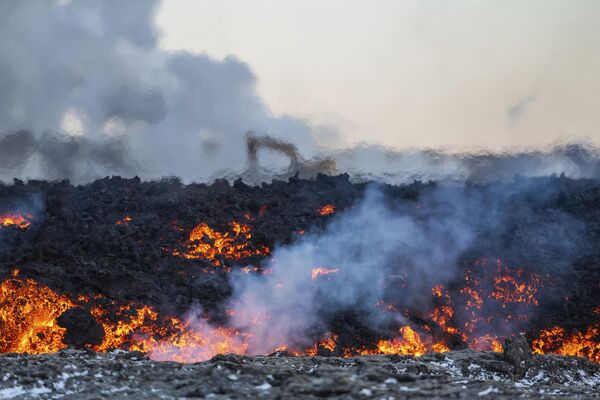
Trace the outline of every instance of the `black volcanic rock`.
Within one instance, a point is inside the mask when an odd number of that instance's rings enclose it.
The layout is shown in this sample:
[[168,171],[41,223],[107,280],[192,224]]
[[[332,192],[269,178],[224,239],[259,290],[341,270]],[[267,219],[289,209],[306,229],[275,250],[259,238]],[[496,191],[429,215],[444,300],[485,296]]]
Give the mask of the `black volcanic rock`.
[[66,329],[66,332],[63,341],[65,344],[73,346],[77,348],[82,348],[86,345],[97,345],[101,344],[104,338],[105,334],[103,327],[97,322],[91,314],[89,308],[76,307],[66,311],[58,317],[57,321],[58,325]]
[[503,355],[506,362],[507,362],[513,366],[513,370],[515,377],[522,378],[525,374],[530,365],[533,358],[531,351],[526,339],[523,335],[517,335],[519,336],[509,337],[505,339]]

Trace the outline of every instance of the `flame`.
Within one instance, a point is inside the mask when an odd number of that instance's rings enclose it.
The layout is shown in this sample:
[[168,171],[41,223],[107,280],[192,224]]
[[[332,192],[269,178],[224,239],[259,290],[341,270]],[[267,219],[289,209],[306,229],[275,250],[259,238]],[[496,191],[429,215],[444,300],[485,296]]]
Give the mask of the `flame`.
[[314,344],[313,346],[306,349],[305,353],[310,356],[316,356],[318,353],[318,349],[321,348],[325,349],[332,353],[336,350],[337,344],[338,336],[330,332],[328,332],[323,335],[323,338],[319,342]]
[[27,229],[31,224],[32,219],[33,221],[33,216],[30,214],[6,214],[4,215],[0,215],[0,228],[13,226],[20,229]]
[[[223,326],[214,326],[201,317],[189,316],[184,319],[161,314],[151,306],[134,302],[123,304],[99,296],[93,297],[80,296],[73,298],[58,294],[30,279],[18,278],[19,273],[16,267],[11,273],[13,278],[5,281],[0,285],[0,352],[41,353],[57,351],[65,347],[62,341],[66,330],[57,325],[56,320],[64,311],[84,303],[91,306],[91,315],[104,327],[105,337],[102,344],[90,347],[99,353],[114,348],[146,352],[152,359],[195,363],[223,353],[247,354],[251,337],[248,333]],[[515,324],[526,320],[538,304],[537,295],[545,280],[541,275],[523,273],[522,269],[510,268],[497,261],[494,268],[489,268],[485,260],[477,260],[473,269],[465,268],[464,281],[453,284],[452,292],[440,283],[432,287],[430,292],[432,306],[425,310],[410,310],[379,299],[376,306],[392,313],[399,313],[411,323],[399,328],[395,337],[386,337],[369,347],[354,348],[338,346],[338,332],[326,332],[312,346],[291,348],[287,343],[277,343],[272,346],[277,351],[285,350],[296,355],[314,355],[330,353],[347,357],[374,354],[395,354],[419,356],[429,352],[444,352],[450,350],[450,343],[480,351],[502,352],[501,338],[488,333],[498,328],[499,324]],[[249,247],[250,227],[232,222],[228,232],[222,233],[212,230],[205,224],[199,225],[191,235],[197,238],[188,243],[192,255],[219,262],[224,257],[235,259],[256,251]],[[600,363],[600,322],[581,332],[575,331],[567,333],[563,327],[557,326],[541,331],[531,345],[536,354],[552,353],[572,356],[581,356]],[[311,280],[339,272],[339,268],[318,268],[311,269]],[[268,324],[271,316],[263,314],[248,317],[249,325]],[[241,268],[246,273],[262,272],[258,267]],[[226,315],[232,316],[236,310],[226,310]],[[593,313],[599,313],[599,306],[592,309]],[[410,285],[410,276],[405,279]],[[282,286],[275,283],[275,289]]]
[[320,216],[327,216],[332,214],[336,212],[336,206],[331,204],[326,204],[318,209],[317,211]]
[[320,276],[324,276],[332,274],[337,273],[339,272],[339,268],[334,268],[330,269],[319,267],[311,269],[311,280],[316,281]]
[[420,356],[429,352],[446,352],[450,349],[442,342],[431,343],[431,340],[424,340],[421,335],[409,326],[405,326],[399,329],[400,337],[389,340],[379,340],[377,347],[380,354],[394,354]]
[[118,225],[128,225],[134,219],[130,216],[126,216],[121,219],[116,221],[115,224]]
[[532,341],[532,349],[535,354],[545,354],[550,353],[569,356],[585,357],[600,364],[600,323],[588,327],[584,333],[577,331],[568,336],[564,328],[557,326],[548,329],[542,330],[538,338]]
[[153,360],[162,361],[174,361],[186,363],[203,361],[209,359],[218,354],[247,354],[248,347],[244,335],[232,329],[221,327],[213,327],[205,321],[184,322],[176,318],[172,319],[171,332],[156,339],[152,336],[137,336],[129,350],[136,350],[148,353]]
[[469,342],[469,348],[478,351],[484,351],[503,352],[503,346],[497,336],[487,334],[485,335],[473,338]]
[[[112,349],[116,349],[120,348],[131,339],[131,334],[140,332],[147,333],[151,333],[152,328],[157,320],[158,315],[153,309],[148,306],[142,306],[136,309],[130,305],[126,305],[118,308],[116,312],[114,310],[115,305],[112,302],[110,309],[98,306],[94,306],[91,311],[92,316],[103,326],[105,334],[102,344],[94,347],[94,351],[103,352]],[[115,313],[113,319],[108,318],[111,313]]]
[[0,283],[0,352],[11,352],[37,354],[55,352],[65,347],[62,341],[66,330],[58,326],[55,320],[65,311],[75,304],[65,296],[59,295],[47,287],[41,286],[31,279],[22,280],[10,279]]
[[253,255],[266,255],[270,253],[270,249],[267,246],[260,249],[252,249],[249,240],[253,237],[250,233],[251,229],[248,225],[234,221],[230,223],[230,231],[223,233],[212,229],[206,223],[202,223],[195,227],[190,234],[188,239],[185,244],[187,250],[183,253],[176,250],[172,253],[177,256],[181,256],[188,259],[207,259],[212,261],[214,265],[218,267],[222,265],[221,257],[238,261]]
[[535,296],[539,288],[543,286],[541,276],[534,274],[530,274],[528,281],[518,280],[518,278],[522,278],[523,272],[522,268],[514,271],[516,276],[507,275],[494,277],[494,289],[491,295],[494,299],[498,300],[504,303],[508,303],[512,302],[517,303],[526,303],[538,306],[539,304]]

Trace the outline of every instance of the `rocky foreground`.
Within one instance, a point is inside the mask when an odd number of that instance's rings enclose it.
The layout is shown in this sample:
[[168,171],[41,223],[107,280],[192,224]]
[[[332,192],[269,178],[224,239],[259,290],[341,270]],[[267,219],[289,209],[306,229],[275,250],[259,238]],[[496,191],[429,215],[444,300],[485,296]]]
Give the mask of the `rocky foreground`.
[[428,354],[418,358],[394,355],[347,358],[327,357],[294,357],[281,353],[265,356],[247,357],[221,354],[208,361],[194,364],[181,364],[169,362],[153,362],[140,353],[119,351],[101,354],[85,351],[65,350],[55,354],[41,355],[25,355],[7,354],[0,356],[0,399],[60,398],[89,399],[113,398],[158,399],[212,398],[216,399],[245,398],[279,399],[284,398],[361,398],[393,399],[406,398],[547,398],[553,397],[584,398],[600,397],[600,366],[583,359],[549,355],[532,357],[526,363],[520,362],[520,368],[504,354],[466,350],[440,354]]

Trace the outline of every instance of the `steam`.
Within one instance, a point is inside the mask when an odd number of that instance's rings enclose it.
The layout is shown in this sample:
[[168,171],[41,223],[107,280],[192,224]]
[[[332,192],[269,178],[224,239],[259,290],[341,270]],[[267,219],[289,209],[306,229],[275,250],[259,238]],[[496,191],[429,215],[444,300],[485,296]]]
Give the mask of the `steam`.
[[[554,191],[526,183],[514,185],[512,191],[498,186],[474,190],[463,186],[433,188],[425,192],[417,202],[390,198],[374,187],[368,190],[360,204],[335,217],[323,232],[307,234],[293,244],[277,248],[267,265],[273,272],[265,276],[232,275],[231,283],[234,287],[231,326],[249,334],[249,353],[267,353],[285,344],[302,348],[318,339],[311,336],[313,332],[327,332],[332,327],[330,317],[350,312],[360,315],[360,322],[374,331],[382,332],[390,315],[379,302],[394,303],[399,309],[430,310],[431,288],[437,284],[447,284],[463,278],[464,259],[472,249],[484,249],[493,254],[506,256],[507,260],[514,260],[550,270],[547,260],[553,260],[555,268],[566,268],[580,246],[583,235],[582,223],[560,213],[539,215],[532,209],[517,210],[512,203],[521,196],[534,196],[533,203],[537,206],[552,198]],[[317,266],[333,271],[314,280],[310,273]],[[517,212],[524,224],[517,226],[511,212]],[[508,326],[490,327],[498,332],[511,330]],[[501,240],[509,230],[513,233],[511,241]],[[471,256],[479,257],[489,255],[478,253]],[[549,238],[545,243],[537,240],[541,238]],[[409,322],[397,320],[401,325]]]
[[[397,184],[417,179],[498,180],[512,179],[515,174],[534,176],[563,173],[573,177],[598,177],[599,150],[585,143],[560,145],[544,150],[525,150],[494,154],[479,151],[453,153],[442,150],[393,150],[369,144],[338,150],[320,148],[308,123],[292,117],[273,115],[256,93],[256,79],[249,67],[233,56],[218,61],[204,54],[166,52],[158,46],[160,33],[153,23],[160,0],[103,1],[85,0],[21,0],[0,2],[0,135],[0,179],[25,178],[71,179],[80,183],[111,174],[152,178],[175,175],[186,181],[208,181],[218,177],[241,178],[254,184],[299,173],[301,177],[311,177],[318,173],[349,172],[355,181],[374,180]],[[515,125],[524,111],[537,98],[534,93],[506,111],[509,118]],[[268,151],[278,152],[291,162],[281,168],[281,160]],[[246,138],[247,131],[258,132]]]
[[[0,72],[3,78],[0,84],[0,133],[0,140],[13,146],[9,159],[1,164],[3,177],[25,176],[57,177],[85,181],[104,173],[137,174],[147,178],[175,175],[191,180],[207,180],[219,170],[242,170],[245,165],[245,132],[251,128],[296,143],[304,150],[314,145],[309,129],[303,122],[292,118],[273,116],[256,93],[254,76],[246,64],[232,57],[219,61],[202,54],[168,53],[158,46],[159,33],[154,25],[154,17],[160,2],[156,0],[106,1],[83,0],[65,1],[24,0],[0,3]],[[48,172],[37,166],[33,155],[40,155],[54,167]],[[77,165],[83,161],[89,166],[82,174]],[[47,137],[46,131],[56,132]]]
[[[384,297],[385,284],[389,277],[409,275],[414,278],[415,290],[428,291],[427,285],[435,280],[445,282],[454,276],[457,258],[472,243],[474,232],[466,223],[466,208],[452,201],[447,209],[435,211],[431,214],[419,215],[413,211],[415,204],[398,204],[399,210],[393,210],[385,204],[381,193],[372,189],[357,208],[348,211],[332,222],[322,234],[308,235],[292,246],[279,248],[274,252],[271,265],[273,273],[265,277],[252,277],[234,276],[232,280],[239,303],[232,321],[234,327],[252,332],[251,352],[264,353],[286,343],[297,344],[298,338],[304,338],[305,343],[310,343],[305,334],[312,328],[323,328],[326,324],[322,317],[322,310],[333,312],[348,309],[356,309],[374,324],[381,322],[382,310],[375,305]],[[315,284],[311,278],[311,270],[316,267],[339,268],[339,272],[323,284]],[[258,318],[269,318],[258,325],[251,322]],[[423,300],[425,296],[416,296],[406,302]]]

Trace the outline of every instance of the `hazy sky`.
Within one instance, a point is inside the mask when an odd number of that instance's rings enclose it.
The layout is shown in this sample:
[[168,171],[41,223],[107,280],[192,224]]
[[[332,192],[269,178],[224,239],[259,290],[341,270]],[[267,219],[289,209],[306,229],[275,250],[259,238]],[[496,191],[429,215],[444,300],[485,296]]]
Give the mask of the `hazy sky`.
[[166,0],[158,16],[158,23],[163,32],[162,45],[165,49],[204,52],[219,59],[231,54],[248,63],[259,79],[259,92],[275,113],[286,113],[303,118],[312,124],[334,127],[346,145],[363,140],[402,148],[407,146],[460,148],[465,147],[545,146],[556,141],[588,137],[600,145],[600,1],[590,0],[476,0],[470,1],[396,0]]

